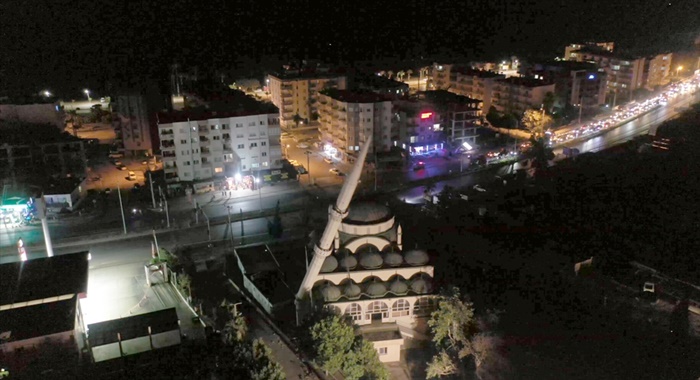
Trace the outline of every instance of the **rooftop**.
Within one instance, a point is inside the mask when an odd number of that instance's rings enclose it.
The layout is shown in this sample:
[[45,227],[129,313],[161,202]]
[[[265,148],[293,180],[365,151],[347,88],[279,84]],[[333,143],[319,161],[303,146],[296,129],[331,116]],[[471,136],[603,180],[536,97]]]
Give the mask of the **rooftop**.
[[75,328],[75,317],[77,302],[77,297],[75,296],[69,299],[0,311],[0,321],[2,321],[0,328],[0,333],[6,332],[10,332],[10,336],[9,341],[16,341],[49,335],[74,330]]
[[375,326],[369,325],[360,327],[360,332],[365,340],[373,342],[402,339],[402,337],[399,328],[396,324],[392,324],[386,325],[382,324],[382,325]]
[[542,70],[549,71],[554,71],[557,69],[561,69],[571,71],[587,70],[594,71],[599,71],[596,65],[592,63],[588,62],[582,62],[566,60],[561,60],[559,61],[549,61],[532,65],[533,70],[538,71]]
[[499,80],[499,82],[513,85],[517,86],[528,87],[532,88],[551,85],[552,84],[542,80],[536,79],[529,77],[511,77]]
[[471,98],[466,96],[460,95],[450,92],[446,90],[437,90],[433,91],[425,91],[419,93],[419,98],[430,102],[448,104],[462,104],[460,105],[469,104],[482,103],[481,100]]
[[179,329],[178,316],[175,308],[169,308],[148,313],[129,316],[122,318],[95,323],[88,325],[90,343],[92,347],[119,342],[117,334],[121,334],[121,339],[125,340],[148,336],[150,327],[150,334],[156,334]]
[[483,78],[487,78],[505,77],[505,76],[492,71],[475,69],[468,67],[459,67],[457,68],[453,68],[452,71],[464,75],[475,77]]
[[375,202],[352,202],[347,215],[341,222],[351,224],[375,224],[390,219],[393,215],[389,207]]
[[193,121],[246,116],[268,114],[278,114],[279,109],[270,103],[259,101],[241,91],[224,88],[216,88],[214,89],[201,89],[185,98],[196,99],[202,101],[203,105],[187,107],[180,111],[162,112],[158,113],[158,120],[159,124],[181,122],[190,120]]
[[364,86],[376,88],[391,88],[408,87],[408,84],[384,77],[379,75],[373,74],[358,74],[355,78],[359,85]]
[[[287,265],[282,257],[282,265],[277,259],[277,255],[273,254],[269,247],[264,244],[260,244],[252,246],[239,248],[234,249],[240,260],[246,275],[272,304],[288,301],[294,298],[294,285],[288,284],[287,279],[287,275],[291,272],[289,268],[294,266]],[[227,260],[227,265],[231,265],[234,260]]]
[[58,130],[54,124],[34,124],[15,121],[0,121],[0,147],[5,144],[12,146],[17,145],[42,144],[65,142],[76,142],[81,140],[68,133]]
[[601,48],[590,46],[585,46],[581,49],[574,51],[587,54],[615,59],[633,61],[639,58],[630,55],[622,54],[609,51]]
[[345,70],[335,69],[334,70],[321,68],[303,68],[299,69],[292,69],[269,74],[272,77],[282,80],[322,79],[329,79],[343,77],[347,74],[343,71]]
[[330,97],[336,100],[349,103],[372,103],[390,101],[388,97],[384,95],[369,91],[357,90],[353,91],[349,90],[327,89],[320,92],[322,94]]
[[71,294],[87,293],[88,267],[88,251],[37,259],[21,262],[9,263],[0,265],[0,305],[5,305],[22,302],[37,300]]

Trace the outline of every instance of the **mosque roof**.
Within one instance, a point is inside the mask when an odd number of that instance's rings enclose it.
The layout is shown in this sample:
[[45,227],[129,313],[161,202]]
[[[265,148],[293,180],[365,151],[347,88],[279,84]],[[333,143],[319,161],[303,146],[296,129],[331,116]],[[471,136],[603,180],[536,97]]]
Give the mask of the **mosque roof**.
[[381,222],[388,219],[393,215],[389,207],[373,202],[361,201],[363,202],[354,202],[350,205],[348,214],[343,221],[343,223],[354,224],[372,224]]

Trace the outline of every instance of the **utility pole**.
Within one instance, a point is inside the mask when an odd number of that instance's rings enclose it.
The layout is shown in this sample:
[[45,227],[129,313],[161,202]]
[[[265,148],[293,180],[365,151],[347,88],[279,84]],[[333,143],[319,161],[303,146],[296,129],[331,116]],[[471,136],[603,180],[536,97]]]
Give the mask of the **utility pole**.
[[198,224],[198,216],[199,210],[196,199],[194,199],[195,218],[195,223]]
[[235,242],[234,241],[232,228],[231,221],[231,216],[230,209],[231,211],[231,206],[227,206],[227,219],[228,225],[227,229],[230,230],[230,235],[232,246],[235,246]]
[[165,214],[166,212],[166,218],[167,228],[170,228],[170,225],[169,212],[167,199],[163,198],[164,202]]
[[118,196],[120,205],[120,209],[122,218],[123,225],[123,229],[125,236],[127,233],[127,229],[125,220],[125,216],[124,211],[121,193],[121,191],[119,187],[117,188],[118,192]]
[[46,214],[46,203],[44,197],[42,193],[42,197],[37,200],[37,210],[41,220],[45,243],[46,246],[47,256],[50,257],[54,256],[54,254]]
[[581,96],[580,98],[579,109],[578,122],[580,125],[582,117],[583,101],[583,96]]
[[313,179],[310,172],[310,156],[312,152],[307,150],[304,154],[307,156],[307,172],[309,180],[309,185],[312,185],[313,183]]
[[154,192],[153,183],[152,178],[151,171],[149,171],[148,174],[150,186],[150,190],[152,198],[152,206],[155,210],[156,206]]
[[240,210],[241,226],[241,245],[243,245],[244,241],[244,224],[243,213],[242,208],[238,210]]
[[154,240],[157,257],[161,257],[160,256],[159,246],[155,229],[152,229],[153,238]]

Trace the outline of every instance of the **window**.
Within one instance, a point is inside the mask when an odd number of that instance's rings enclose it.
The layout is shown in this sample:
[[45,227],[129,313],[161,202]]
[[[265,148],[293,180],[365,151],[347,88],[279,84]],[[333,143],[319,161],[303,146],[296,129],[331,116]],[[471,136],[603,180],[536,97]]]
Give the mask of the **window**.
[[218,167],[214,169],[214,172],[217,173],[221,173],[223,172],[223,168]]
[[256,126],[256,124],[253,120],[252,122],[249,122],[249,126]]
[[370,303],[367,309],[366,319],[379,319],[388,318],[389,314],[388,312],[388,308],[387,304],[381,301],[375,301]]
[[249,133],[249,137],[255,137],[258,135],[255,133]]
[[244,138],[244,135],[242,134],[237,134],[237,136],[235,137],[240,138]]
[[413,311],[414,315],[428,315],[434,310],[435,306],[435,299],[430,297],[425,297],[417,300],[414,305]]
[[213,136],[213,140],[219,140],[222,138],[219,136]]
[[266,161],[262,163],[263,168],[264,167],[268,167],[268,162]]
[[183,150],[182,153],[182,155],[187,155],[189,154],[189,150]]
[[190,161],[185,161],[184,164],[185,166],[189,166],[191,164]]
[[243,124],[241,123],[236,123],[236,128],[242,128],[243,126]]
[[353,321],[361,320],[362,312],[361,306],[357,303],[353,303],[346,307],[345,314],[349,316]]
[[250,146],[250,148],[257,147],[257,143],[251,143]]
[[259,163],[252,163],[251,166],[251,168],[258,168],[260,166]]
[[267,156],[267,152],[262,152],[261,155],[262,157],[266,157]]
[[238,144],[237,147],[237,149],[244,149],[244,144]]
[[265,125],[265,122],[261,120],[260,122],[259,120],[259,124],[261,125]]
[[228,130],[229,128],[228,124],[222,124],[222,130]]
[[392,306],[392,317],[396,317],[407,316],[409,315],[410,307],[410,306],[409,302],[403,299],[398,299]]
[[195,164],[200,164],[200,161],[198,160],[194,160],[194,164],[197,165]]
[[264,140],[262,143],[261,141],[261,146],[266,146],[266,142]]
[[387,355],[388,351],[388,348],[386,347],[380,347],[378,350],[380,356]]
[[187,142],[187,140],[183,139],[181,140],[181,144],[186,144]]

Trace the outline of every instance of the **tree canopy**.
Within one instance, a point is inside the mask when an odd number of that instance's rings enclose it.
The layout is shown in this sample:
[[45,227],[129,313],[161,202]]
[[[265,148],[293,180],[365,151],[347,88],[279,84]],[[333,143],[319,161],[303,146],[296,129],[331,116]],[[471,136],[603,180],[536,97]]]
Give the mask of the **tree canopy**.
[[532,110],[526,110],[521,119],[521,125],[529,131],[536,137],[542,137],[547,129],[552,123],[552,119],[551,116],[544,114],[542,111],[530,109]]

